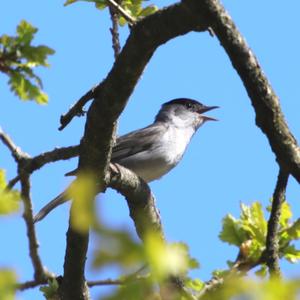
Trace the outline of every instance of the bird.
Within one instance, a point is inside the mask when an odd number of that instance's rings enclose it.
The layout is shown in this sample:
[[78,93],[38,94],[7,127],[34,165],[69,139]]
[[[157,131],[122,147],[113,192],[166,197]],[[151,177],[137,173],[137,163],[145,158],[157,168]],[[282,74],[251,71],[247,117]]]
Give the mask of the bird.
[[[144,128],[133,131],[117,138],[112,150],[111,162],[119,164],[133,171],[147,183],[159,179],[166,174],[180,162],[193,136],[202,125],[208,121],[218,121],[216,119],[202,114],[220,107],[216,106],[207,106],[196,100],[187,98],[177,98],[163,104],[161,107],[152,124]],[[34,222],[40,221],[51,211],[59,205],[69,200],[66,196],[66,192],[63,192],[41,209],[34,218]],[[77,169],[66,174],[67,175],[76,175]]]

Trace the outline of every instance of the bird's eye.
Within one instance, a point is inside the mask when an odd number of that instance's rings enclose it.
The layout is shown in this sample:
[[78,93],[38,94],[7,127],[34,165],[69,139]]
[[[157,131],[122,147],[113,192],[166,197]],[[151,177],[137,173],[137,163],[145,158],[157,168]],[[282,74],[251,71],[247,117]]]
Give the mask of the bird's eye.
[[190,103],[186,103],[186,107],[190,109],[191,108],[194,106]]

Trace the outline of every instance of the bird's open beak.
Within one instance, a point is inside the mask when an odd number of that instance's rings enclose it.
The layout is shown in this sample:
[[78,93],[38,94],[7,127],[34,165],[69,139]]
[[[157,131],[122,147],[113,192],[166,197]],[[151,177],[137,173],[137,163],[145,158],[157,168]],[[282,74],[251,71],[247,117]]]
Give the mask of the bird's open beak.
[[[203,106],[199,112],[201,114],[202,114],[208,111],[219,108],[219,106],[204,106],[204,108]],[[218,121],[217,119],[207,116],[203,115],[201,115],[204,120],[207,121]]]

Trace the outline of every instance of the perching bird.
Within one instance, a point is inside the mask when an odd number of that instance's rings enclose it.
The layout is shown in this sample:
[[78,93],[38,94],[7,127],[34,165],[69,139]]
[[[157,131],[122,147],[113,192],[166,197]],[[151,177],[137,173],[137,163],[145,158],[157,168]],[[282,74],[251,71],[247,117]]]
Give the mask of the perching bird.
[[[206,106],[195,100],[184,98],[178,98],[163,104],[154,121],[151,125],[124,135],[117,138],[116,143],[112,150],[111,162],[119,164],[133,171],[147,182],[150,182],[160,178],[167,173],[179,163],[192,137],[201,125],[208,121],[216,121],[216,119],[201,114],[213,109],[218,108],[218,106]],[[65,191],[43,207],[34,218],[34,222],[40,221],[52,210],[59,205],[69,200],[66,196]],[[75,175],[73,171],[66,175]]]

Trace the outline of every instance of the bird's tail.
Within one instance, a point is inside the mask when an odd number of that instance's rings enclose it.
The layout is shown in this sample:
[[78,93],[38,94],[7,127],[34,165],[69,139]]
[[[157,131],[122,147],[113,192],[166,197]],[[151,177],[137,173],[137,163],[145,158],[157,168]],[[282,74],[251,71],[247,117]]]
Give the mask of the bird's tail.
[[53,209],[62,204],[66,202],[71,199],[67,196],[67,192],[65,191],[64,191],[55,198],[52,200],[47,204],[35,215],[33,219],[34,223],[38,222],[40,221],[50,213]]

